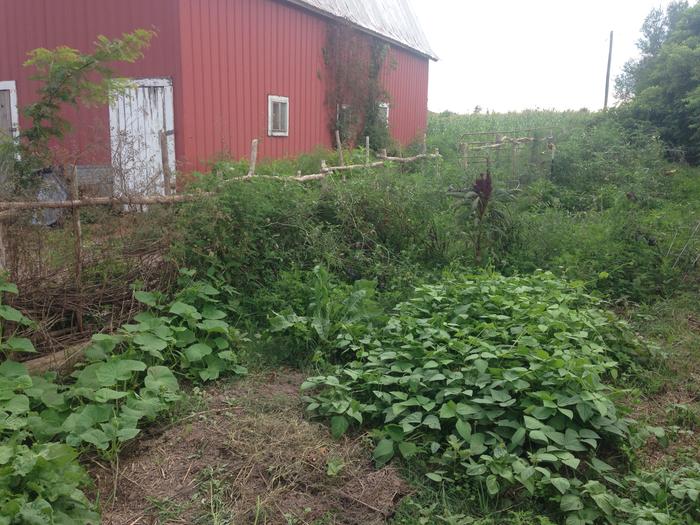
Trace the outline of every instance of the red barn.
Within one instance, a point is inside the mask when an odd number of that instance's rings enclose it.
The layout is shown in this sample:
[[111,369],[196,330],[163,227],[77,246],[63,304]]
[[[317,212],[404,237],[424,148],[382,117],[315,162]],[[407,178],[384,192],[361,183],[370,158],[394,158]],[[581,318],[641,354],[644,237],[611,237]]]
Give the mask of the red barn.
[[[204,167],[206,162],[223,154],[237,159],[248,155],[252,138],[260,138],[260,156],[267,159],[294,156],[322,146],[331,147],[333,128],[350,113],[362,120],[357,93],[375,76],[382,93],[373,93],[394,140],[404,146],[419,137],[426,127],[429,61],[435,58],[408,3],[402,0],[0,0],[0,133],[16,134],[26,123],[18,109],[34,101],[37,86],[29,79],[31,71],[23,66],[28,51],[40,47],[50,48],[65,45],[88,52],[98,34],[114,38],[138,28],[155,29],[157,35],[142,61],[118,67],[119,74],[136,82],[109,107],[69,110],[74,129],[65,142],[86,175],[117,169],[149,174],[161,181],[162,165],[158,138],[162,130],[168,133],[169,159],[183,173]],[[130,175],[128,184],[144,184],[141,174],[137,182]],[[160,190],[142,187],[142,191]]]

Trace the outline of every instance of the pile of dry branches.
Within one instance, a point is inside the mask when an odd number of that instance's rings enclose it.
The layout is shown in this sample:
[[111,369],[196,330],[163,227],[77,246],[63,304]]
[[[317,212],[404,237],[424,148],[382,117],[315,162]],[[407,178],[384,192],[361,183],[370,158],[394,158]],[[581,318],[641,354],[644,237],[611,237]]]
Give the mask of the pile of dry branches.
[[143,289],[167,289],[176,275],[175,267],[165,259],[169,243],[168,234],[163,234],[167,218],[157,213],[123,216],[103,212],[96,215],[86,231],[80,281],[75,279],[72,235],[69,229],[36,226],[26,217],[18,217],[6,226],[9,279],[17,284],[21,293],[17,296],[8,296],[4,299],[34,321],[36,325],[26,331],[40,353],[49,353],[89,340],[93,333],[114,331],[138,313],[138,306],[132,297],[135,285]]

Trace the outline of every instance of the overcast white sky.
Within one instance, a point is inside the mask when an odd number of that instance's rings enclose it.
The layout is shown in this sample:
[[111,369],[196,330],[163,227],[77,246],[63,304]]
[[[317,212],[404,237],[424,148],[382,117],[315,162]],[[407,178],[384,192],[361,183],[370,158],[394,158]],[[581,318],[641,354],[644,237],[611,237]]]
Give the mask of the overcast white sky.
[[[502,111],[540,108],[545,109],[598,109],[603,106],[605,79],[610,30],[614,30],[613,79],[629,58],[638,54],[635,46],[645,17],[652,8],[667,5],[670,0],[411,0],[433,49],[440,58],[439,62],[431,64],[429,108],[433,111],[471,112],[477,104],[484,109]],[[615,91],[611,80],[611,97]]]

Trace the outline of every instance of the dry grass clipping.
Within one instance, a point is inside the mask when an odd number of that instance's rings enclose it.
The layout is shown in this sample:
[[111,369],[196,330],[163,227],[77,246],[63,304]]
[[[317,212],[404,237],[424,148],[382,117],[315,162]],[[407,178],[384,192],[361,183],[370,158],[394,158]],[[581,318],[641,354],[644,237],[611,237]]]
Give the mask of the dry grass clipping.
[[223,390],[209,390],[208,408],[157,436],[143,440],[121,462],[121,472],[116,502],[110,502],[108,496],[113,478],[106,467],[93,469],[103,494],[103,524],[219,523],[268,525],[309,524],[371,525],[384,523],[408,488],[393,468],[375,469],[369,459],[368,444],[363,437],[334,441],[325,426],[304,419],[298,391],[303,376],[292,372],[281,372],[263,377],[252,378]]

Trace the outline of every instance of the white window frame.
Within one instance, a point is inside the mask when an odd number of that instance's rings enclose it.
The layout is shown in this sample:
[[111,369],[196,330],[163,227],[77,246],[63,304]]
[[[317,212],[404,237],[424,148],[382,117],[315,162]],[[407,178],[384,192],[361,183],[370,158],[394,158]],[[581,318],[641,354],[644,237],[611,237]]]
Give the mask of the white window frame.
[[[275,137],[289,137],[290,121],[290,110],[289,97],[274,95],[268,95],[268,136]],[[275,103],[281,103],[285,104],[286,112],[286,130],[282,131],[273,129],[273,107]]]
[[344,111],[348,110],[352,111],[352,106],[349,104],[337,104],[336,109],[336,122],[340,121],[341,112]]
[[12,129],[12,135],[15,139],[19,137],[20,130],[19,127],[19,118],[16,83],[14,80],[9,81],[0,81],[0,91],[10,90],[10,114]]
[[389,103],[384,102],[379,104],[378,107],[386,110],[386,118],[385,123],[388,127],[389,126],[390,120],[390,107],[391,107]]

